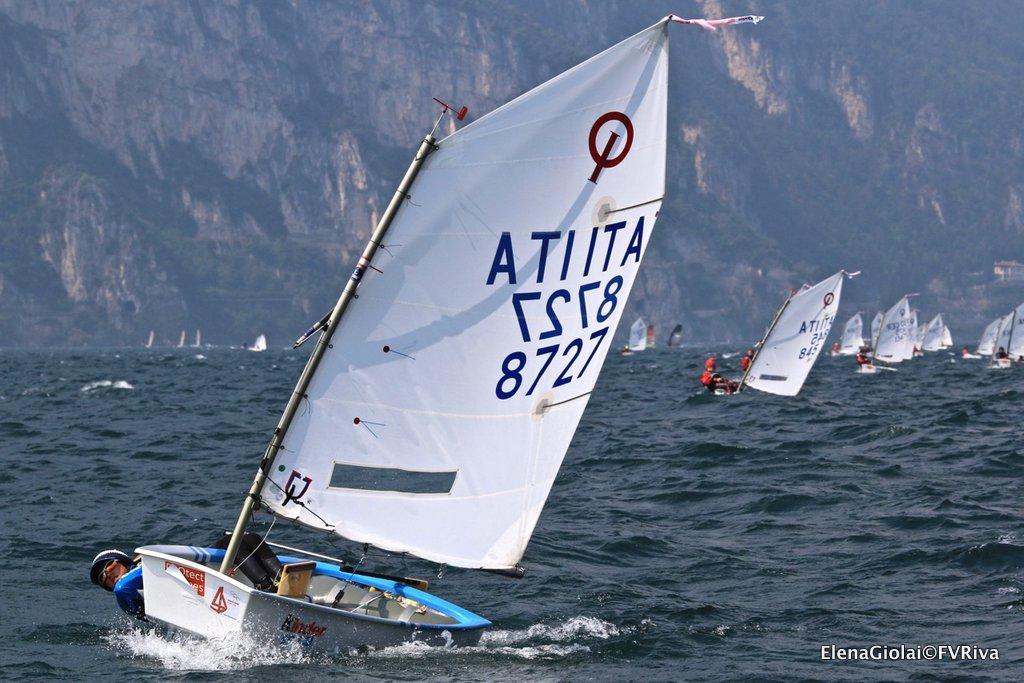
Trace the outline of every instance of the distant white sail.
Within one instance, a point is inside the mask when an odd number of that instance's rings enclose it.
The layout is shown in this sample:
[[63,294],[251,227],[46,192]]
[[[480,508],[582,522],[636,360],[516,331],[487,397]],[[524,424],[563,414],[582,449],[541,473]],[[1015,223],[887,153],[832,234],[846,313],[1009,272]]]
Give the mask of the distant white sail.
[[922,350],[931,352],[941,350],[943,342],[943,333],[945,326],[941,314],[934,317],[927,325],[922,346]]
[[256,339],[253,344],[249,349],[253,351],[260,352],[267,350],[267,340],[264,334],[260,334]]
[[630,329],[629,344],[630,351],[641,351],[646,349],[646,335],[647,327],[642,318],[638,318],[633,324]]
[[152,348],[155,338],[154,330],[150,330],[148,338],[144,348]]
[[986,326],[980,339],[976,351],[977,355],[990,356],[994,354],[996,340],[1000,330],[1002,318],[998,318]]
[[882,312],[878,312],[872,321],[871,328],[871,341],[873,345],[877,342],[879,335],[879,330],[883,317],[884,317]]
[[1013,314],[1012,312],[1000,318],[1000,323],[999,332],[996,339],[995,350],[1001,349],[1008,352],[1011,333],[1013,325]]
[[185,330],[182,330],[181,333],[177,347],[182,349],[185,345],[186,341],[186,334]]
[[309,385],[307,395],[286,434],[261,502],[277,515],[363,543],[458,567],[511,568],[524,552],[597,379],[632,286],[665,192],[667,28],[662,22],[571,69],[443,139],[425,161],[412,189],[415,200],[404,205],[389,228],[390,251],[381,273],[359,266],[360,294],[348,307]]
[[1022,304],[1013,311],[1013,322],[1011,326],[1011,331],[1007,346],[1008,353],[1015,359],[1024,354],[1024,304]]
[[910,309],[909,299],[904,297],[884,314],[874,355],[876,359],[892,363],[899,363],[912,357],[913,331],[911,325],[913,313]]
[[842,271],[811,287],[806,287],[792,296],[754,358],[745,381],[745,385],[769,393],[788,396],[794,396],[798,394],[824,345],[838,309],[844,275]]
[[195,337],[193,347],[201,347],[201,331],[197,328],[195,335]]
[[846,321],[841,341],[840,354],[845,355],[855,355],[864,344],[863,333],[863,320],[859,312]]
[[952,348],[953,344],[951,333],[948,327],[944,325],[943,328],[941,340],[941,348],[947,349]]

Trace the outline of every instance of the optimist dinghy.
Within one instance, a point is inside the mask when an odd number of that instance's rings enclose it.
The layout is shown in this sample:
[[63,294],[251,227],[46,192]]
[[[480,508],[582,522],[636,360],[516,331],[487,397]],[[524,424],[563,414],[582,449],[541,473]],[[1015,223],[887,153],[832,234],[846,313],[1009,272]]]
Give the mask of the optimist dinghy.
[[[661,206],[665,188],[668,24],[695,24],[709,30],[736,23],[757,23],[762,17],[688,20],[670,16],[442,139],[426,135],[332,311],[305,336],[320,335],[265,452],[225,549],[150,545],[136,549],[143,561],[131,580],[142,584],[147,619],[190,633],[211,636],[245,633],[271,641],[284,637],[314,648],[381,646],[414,640],[474,643],[489,621],[399,579],[351,571],[342,561],[268,545],[246,533],[255,507],[327,534],[444,565],[522,576],[521,559],[605,360]],[[444,103],[434,131],[446,114],[464,118]]]
[[806,285],[799,291],[791,294],[780,308],[764,336],[757,346],[757,351],[740,382],[737,391],[741,391],[748,386],[767,393],[794,397],[798,394],[826,341],[838,308],[845,271],[841,271],[813,286]]

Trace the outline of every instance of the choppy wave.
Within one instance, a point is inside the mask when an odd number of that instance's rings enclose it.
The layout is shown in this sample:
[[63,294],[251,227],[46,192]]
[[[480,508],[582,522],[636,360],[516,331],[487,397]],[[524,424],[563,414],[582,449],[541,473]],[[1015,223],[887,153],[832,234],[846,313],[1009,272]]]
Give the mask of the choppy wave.
[[80,391],[84,393],[92,392],[100,389],[133,390],[135,387],[126,380],[97,380],[89,383],[81,387]]
[[551,623],[535,624],[523,629],[485,631],[477,646],[442,646],[413,642],[372,650],[354,648],[346,655],[332,655],[291,645],[269,645],[252,637],[234,635],[229,637],[208,639],[149,629],[133,628],[113,631],[106,638],[108,645],[121,655],[156,661],[166,670],[184,672],[235,671],[284,664],[296,665],[313,664],[343,664],[361,660],[437,657],[455,657],[464,658],[482,655],[528,660],[559,658],[589,652],[593,644],[634,631],[592,616],[579,616]]

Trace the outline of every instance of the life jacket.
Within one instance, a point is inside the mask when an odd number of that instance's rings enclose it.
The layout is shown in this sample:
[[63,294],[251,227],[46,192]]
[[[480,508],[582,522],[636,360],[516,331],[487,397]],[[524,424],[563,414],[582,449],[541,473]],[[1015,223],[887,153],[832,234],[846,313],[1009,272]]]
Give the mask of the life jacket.
[[870,359],[866,355],[862,353],[858,353],[856,357],[856,362],[860,365],[866,365],[870,364]]
[[745,355],[741,358],[740,365],[741,369],[745,371],[749,368],[751,361],[750,357]]
[[705,370],[702,374],[700,378],[700,383],[706,387],[710,387],[712,380],[713,373],[709,370]]

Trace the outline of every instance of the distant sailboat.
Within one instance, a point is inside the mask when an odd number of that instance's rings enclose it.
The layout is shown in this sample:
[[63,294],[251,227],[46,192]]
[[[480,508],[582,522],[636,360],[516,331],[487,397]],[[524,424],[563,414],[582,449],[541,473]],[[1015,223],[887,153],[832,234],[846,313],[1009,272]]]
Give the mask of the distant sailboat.
[[945,327],[941,314],[937,314],[926,326],[923,342],[921,348],[925,351],[932,352],[940,350],[943,346],[943,334]]
[[630,329],[630,333],[628,347],[630,351],[634,352],[641,351],[646,349],[646,325],[642,318],[638,318],[633,324]]
[[267,347],[267,340],[264,334],[260,334],[255,340],[253,344],[249,349],[249,350],[257,352],[261,352],[266,351]]
[[1000,324],[995,338],[994,351],[992,355],[992,367],[997,368],[1006,368],[1010,367],[1010,361],[1009,357],[999,358],[1000,350],[1007,352],[1012,331],[1014,315],[1011,313],[1004,316],[999,320]]
[[876,342],[879,336],[880,327],[884,317],[883,312],[878,312],[872,321],[871,328],[871,338],[872,346]]
[[654,348],[656,345],[655,326],[652,324],[648,324],[646,331],[646,348],[649,349]]
[[878,333],[874,341],[872,354],[873,360],[880,360],[890,363],[900,363],[913,357],[913,344],[914,328],[910,326],[913,319],[913,313],[910,308],[909,298],[904,296],[884,314],[880,322]]
[[154,330],[150,330],[148,338],[144,348],[152,348],[155,338]]
[[944,325],[943,328],[941,338],[941,344],[940,348],[945,349],[952,348],[954,344],[952,339],[951,332],[948,327]]
[[177,348],[181,348],[185,347],[186,341],[186,331],[182,329]]
[[976,349],[976,354],[983,356],[992,356],[996,349],[995,345],[998,337],[1003,319],[1001,317],[994,320],[987,325],[982,334]]
[[1017,359],[1024,356],[1024,304],[1022,304],[1014,310],[1013,315],[1014,321],[1008,345],[1007,350],[1012,359]]
[[683,328],[681,324],[677,324],[671,332],[666,345],[670,348],[678,347],[680,345],[682,338],[682,332]]
[[195,334],[194,342],[192,346],[196,348],[201,347],[202,344],[201,339],[201,331],[197,327]]
[[774,318],[739,384],[738,392],[748,386],[772,394],[794,396],[798,394],[826,341],[838,308],[845,271],[841,271],[814,286],[805,286],[787,299]]
[[844,327],[839,353],[841,355],[854,355],[864,346],[863,331],[863,321],[860,313],[858,312],[847,321]]

